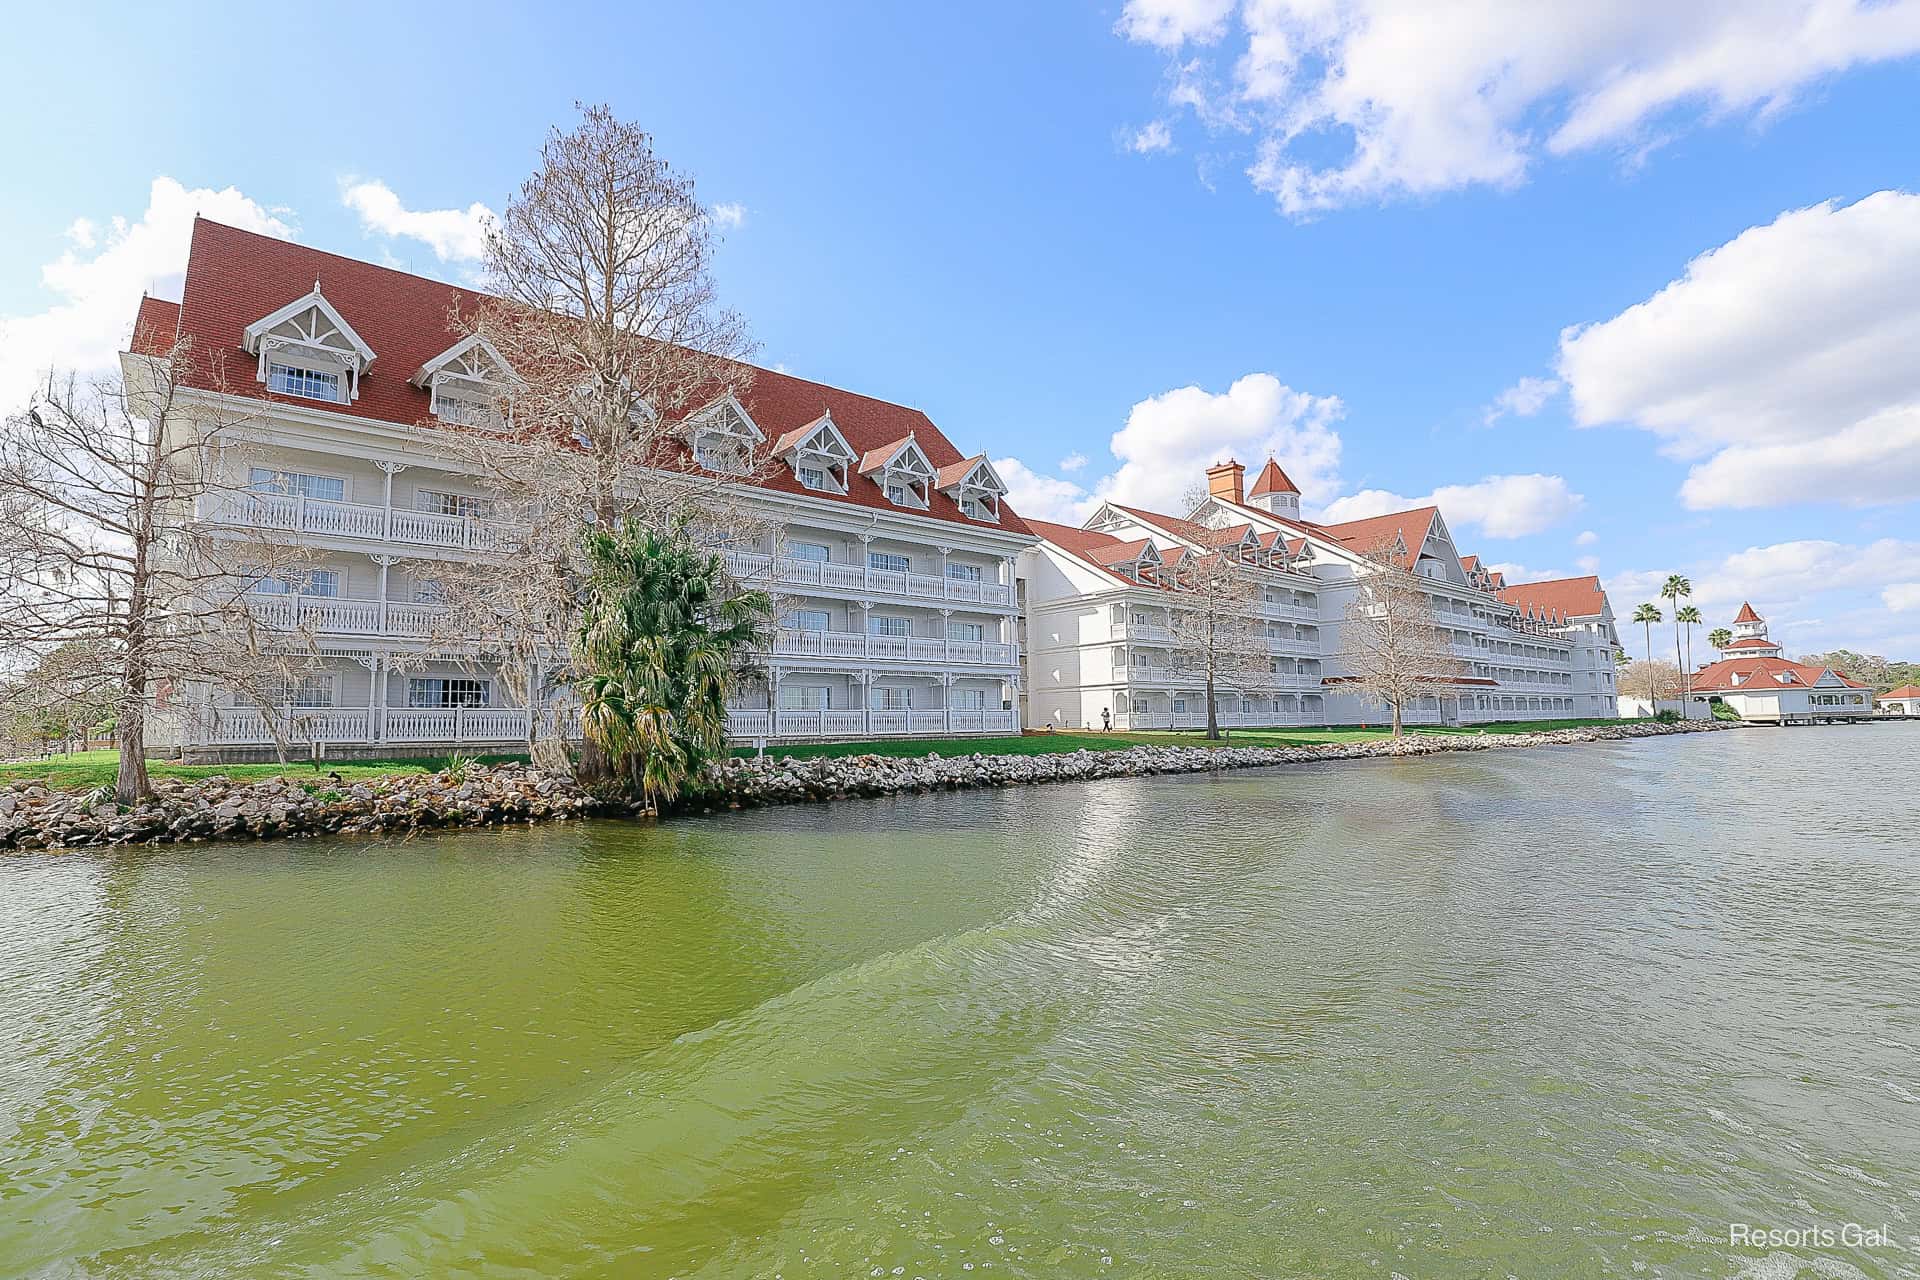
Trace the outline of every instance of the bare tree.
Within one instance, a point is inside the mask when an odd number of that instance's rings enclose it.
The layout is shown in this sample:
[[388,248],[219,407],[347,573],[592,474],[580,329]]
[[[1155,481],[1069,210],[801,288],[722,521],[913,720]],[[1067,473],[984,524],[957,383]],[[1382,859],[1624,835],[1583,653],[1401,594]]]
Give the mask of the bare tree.
[[538,171],[525,182],[488,238],[484,282],[493,300],[452,320],[489,365],[487,419],[458,431],[436,430],[436,445],[463,462],[493,496],[495,518],[513,530],[514,553],[486,567],[442,566],[443,592],[464,629],[484,618],[492,649],[518,672],[545,670],[565,680],[584,582],[584,534],[628,520],[658,531],[691,526],[708,545],[761,545],[772,535],[740,495],[771,465],[770,443],[756,439],[738,409],[752,374],[745,324],[718,304],[712,282],[713,226],[690,181],[657,156],[647,133],[594,105],[572,131],[549,134]]
[[1253,614],[1258,588],[1247,567],[1224,552],[1186,554],[1168,571],[1175,589],[1169,601],[1169,626],[1173,636],[1173,664],[1203,677],[1207,712],[1205,736],[1210,740],[1221,738],[1216,698],[1222,685],[1239,691],[1262,683],[1271,670],[1264,630]]
[[1679,697],[1682,689],[1682,677],[1680,669],[1674,664],[1663,660],[1633,660],[1622,669],[1617,681],[1617,694],[1621,696],[1647,700],[1650,704]]
[[150,792],[146,763],[149,717],[156,692],[172,697],[198,682],[214,682],[264,702],[309,661],[297,619],[281,631],[262,625],[245,593],[255,582],[299,582],[306,557],[263,521],[223,523],[202,517],[237,512],[218,501],[248,502],[240,458],[249,447],[244,420],[185,388],[220,383],[216,366],[196,370],[191,345],[138,334],[126,377],[53,378],[0,429],[0,651],[29,664],[59,653],[64,680],[74,697],[98,696],[111,703],[119,754],[116,795],[125,803]]
[[1448,638],[1438,627],[1427,592],[1419,578],[1404,568],[1399,547],[1386,543],[1365,553],[1353,598],[1348,602],[1342,628],[1342,659],[1358,691],[1390,707],[1393,737],[1402,735],[1405,707],[1416,698],[1438,694],[1452,685],[1465,671],[1465,665],[1452,655]]

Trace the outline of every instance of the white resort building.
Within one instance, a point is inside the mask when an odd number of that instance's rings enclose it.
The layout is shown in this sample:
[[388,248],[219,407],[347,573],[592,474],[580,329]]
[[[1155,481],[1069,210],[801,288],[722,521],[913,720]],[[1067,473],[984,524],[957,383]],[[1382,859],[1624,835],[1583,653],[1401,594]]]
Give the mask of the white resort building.
[[1875,699],[1880,711],[1883,715],[1906,717],[1920,717],[1920,686],[1908,684],[1895,688]]
[[[135,347],[152,355],[187,337],[198,353],[222,353],[235,385],[188,387],[188,410],[248,408],[248,474],[193,518],[233,529],[267,527],[301,543],[315,561],[296,583],[264,578],[253,586],[249,606],[264,623],[299,624],[316,646],[310,674],[285,692],[281,726],[293,740],[352,755],[524,742],[528,714],[565,717],[564,704],[509,705],[482,639],[449,645],[432,589],[434,562],[501,555],[511,533],[494,525],[486,489],[434,446],[438,427],[463,420],[462,390],[489,371],[448,324],[456,304],[470,313],[483,298],[442,283],[197,219],[180,302],[142,301]],[[776,593],[781,615],[764,660],[765,682],[742,693],[729,725],[738,740],[1017,732],[1017,556],[1035,541],[984,455],[964,456],[921,411],[761,369],[742,400],[712,406],[715,425],[771,466],[751,491],[783,534],[732,558],[737,574]],[[236,758],[265,751],[274,739],[260,710],[217,688],[162,690],[156,727],[192,758]]]
[[1347,688],[1352,679],[1341,660],[1340,626],[1371,554],[1385,547],[1425,582],[1430,607],[1464,670],[1445,690],[1406,710],[1406,722],[1451,724],[1554,718],[1612,718],[1616,713],[1613,654],[1619,645],[1606,595],[1593,577],[1511,586],[1456,550],[1440,511],[1433,506],[1330,526],[1304,520],[1296,487],[1271,458],[1246,492],[1243,467],[1232,460],[1207,470],[1208,495],[1180,517],[1106,502],[1079,527],[1029,521],[1042,540],[1022,556],[1020,576],[1027,596],[1025,722],[1031,727],[1198,728],[1206,723],[1204,681],[1173,624],[1182,604],[1174,570],[1185,556],[1229,555],[1255,581],[1252,609],[1267,652],[1264,670],[1242,671],[1216,698],[1220,723],[1239,727],[1382,723],[1390,712]]
[[1744,721],[1777,724],[1856,720],[1874,715],[1874,700],[1869,687],[1832,668],[1786,660],[1781,646],[1769,639],[1766,621],[1745,601],[1731,628],[1735,637],[1722,652],[1727,655],[1693,673],[1688,680],[1688,699],[1701,704],[1723,703]]

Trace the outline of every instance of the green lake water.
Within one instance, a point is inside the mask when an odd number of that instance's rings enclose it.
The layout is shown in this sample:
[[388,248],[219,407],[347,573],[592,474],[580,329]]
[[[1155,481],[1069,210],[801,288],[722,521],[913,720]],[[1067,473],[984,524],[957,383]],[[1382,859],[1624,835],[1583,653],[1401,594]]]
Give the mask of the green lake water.
[[[611,822],[373,842],[321,841],[0,858],[0,1276],[1049,1277],[1915,1276],[1920,1255],[1920,726],[1773,731],[788,808],[650,826]],[[1890,1243],[1729,1243],[1729,1226],[1890,1228]]]

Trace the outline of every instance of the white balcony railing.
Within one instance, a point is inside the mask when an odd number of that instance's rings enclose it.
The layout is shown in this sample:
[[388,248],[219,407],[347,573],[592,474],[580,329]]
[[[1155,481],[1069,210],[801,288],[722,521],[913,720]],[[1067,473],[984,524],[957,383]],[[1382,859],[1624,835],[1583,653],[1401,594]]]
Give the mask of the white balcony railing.
[[1257,615],[1263,617],[1298,621],[1315,622],[1320,620],[1319,610],[1315,607],[1288,603],[1257,601],[1254,610]]
[[931,709],[915,710],[848,709],[844,710],[730,710],[728,717],[728,735],[735,740],[821,738],[854,738],[895,736],[993,733],[1010,734],[1018,732],[1018,714],[1010,710]]
[[983,666],[1015,666],[1018,660],[1017,645],[997,642],[867,634],[859,632],[782,628],[774,636],[772,646],[774,656],[869,659]]
[[[293,744],[523,744],[527,736],[527,711],[522,708],[459,707],[431,708],[377,706],[358,708],[281,708],[273,715],[282,737]],[[272,745],[276,739],[266,715],[258,708],[220,708],[198,711],[189,730],[199,746]],[[578,712],[570,708],[544,707],[544,733],[579,737]]]
[[855,594],[880,595],[1001,607],[1012,604],[1013,586],[1003,583],[890,570],[792,557],[774,557],[759,553],[729,552],[726,556],[728,571],[743,582],[768,589],[787,587],[812,587]]
[[503,526],[476,518],[270,493],[226,493],[209,496],[202,504],[201,518],[219,524],[337,538],[446,549],[485,552],[511,549],[511,539]]
[[[1116,727],[1132,730],[1168,730],[1205,729],[1207,721],[1205,711],[1174,712],[1150,710],[1136,710],[1115,716]],[[1262,728],[1319,725],[1326,721],[1322,711],[1243,712],[1235,710],[1219,712],[1218,723],[1225,728]]]
[[430,636],[447,614],[441,606],[392,601],[271,593],[249,593],[245,598],[246,608],[261,626],[283,630],[305,629],[324,634],[414,637]]

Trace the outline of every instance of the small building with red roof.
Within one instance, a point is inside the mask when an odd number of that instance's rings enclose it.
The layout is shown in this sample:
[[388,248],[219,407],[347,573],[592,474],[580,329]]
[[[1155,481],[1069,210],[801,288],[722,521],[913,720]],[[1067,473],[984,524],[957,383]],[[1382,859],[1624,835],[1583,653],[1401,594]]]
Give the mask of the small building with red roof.
[[1875,701],[1883,714],[1920,717],[1920,685],[1905,684],[1877,697]]
[[1745,721],[1774,724],[1858,720],[1874,714],[1874,700],[1869,687],[1840,670],[1822,665],[1793,662],[1783,657],[1781,647],[1770,639],[1765,619],[1745,601],[1732,627],[1737,638],[1723,650],[1723,657],[1690,674],[1687,696],[1694,703],[1722,703]]

